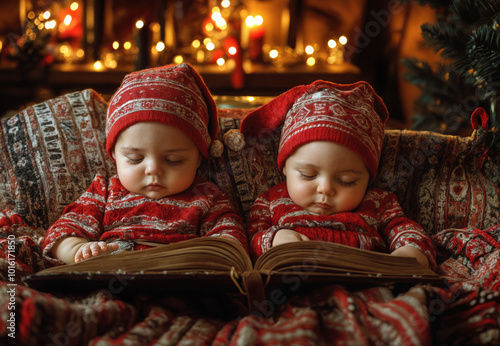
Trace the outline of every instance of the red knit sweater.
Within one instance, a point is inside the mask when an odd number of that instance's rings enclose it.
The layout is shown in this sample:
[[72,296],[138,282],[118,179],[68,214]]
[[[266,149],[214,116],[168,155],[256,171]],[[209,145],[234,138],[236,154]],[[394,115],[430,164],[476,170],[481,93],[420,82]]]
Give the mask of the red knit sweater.
[[54,263],[60,262],[51,258],[50,251],[57,241],[69,236],[81,237],[93,241],[102,240],[106,241],[115,239],[128,240],[139,240],[166,243],[171,243],[196,237],[213,236],[221,236],[234,239],[248,249],[246,235],[243,228],[241,219],[227,197],[216,185],[201,178],[197,177],[189,189],[181,193],[156,200],[126,191],[116,175],[107,181],[101,176],[97,175],[87,191],[76,201],[66,207],[61,217],[48,229],[42,245],[45,258]]
[[305,235],[311,239],[339,243],[364,249],[385,252],[391,252],[404,245],[410,245],[419,249],[428,257],[431,268],[435,268],[436,248],[429,236],[425,233],[420,225],[406,217],[395,195],[381,189],[369,188],[358,208],[351,212],[344,212],[331,215],[320,215],[311,213],[293,202],[288,193],[285,181],[273,187],[257,198],[250,212],[248,233],[250,241],[250,250],[255,259],[271,248],[273,239],[276,232],[281,229],[290,229]]

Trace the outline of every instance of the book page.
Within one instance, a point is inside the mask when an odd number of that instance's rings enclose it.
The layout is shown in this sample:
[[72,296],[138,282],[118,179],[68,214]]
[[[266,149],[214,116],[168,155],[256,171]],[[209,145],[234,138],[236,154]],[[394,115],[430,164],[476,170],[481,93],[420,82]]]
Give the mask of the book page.
[[273,248],[259,257],[255,264],[255,268],[265,273],[276,272],[291,272],[299,270],[325,274],[334,273],[373,275],[410,276],[426,276],[439,277],[433,271],[420,265],[415,258],[396,256],[378,252],[365,250],[340,244],[318,241],[305,241],[283,244]]
[[116,254],[102,255],[77,263],[59,266],[42,270],[40,274],[56,273],[81,272],[127,274],[135,273],[176,272],[196,272],[203,271],[230,272],[232,268],[241,273],[252,269],[251,260],[241,245],[230,239],[219,237],[206,237],[186,240],[176,243],[159,245],[146,250],[134,251],[124,251]]

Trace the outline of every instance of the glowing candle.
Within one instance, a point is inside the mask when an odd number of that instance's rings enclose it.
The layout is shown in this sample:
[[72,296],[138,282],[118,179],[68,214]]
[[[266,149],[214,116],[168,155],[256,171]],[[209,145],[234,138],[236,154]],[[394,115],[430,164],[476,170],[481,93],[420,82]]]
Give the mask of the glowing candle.
[[259,16],[253,17],[251,16],[247,17],[246,23],[249,28],[249,46],[248,46],[250,58],[253,61],[262,61],[262,50],[264,39],[265,33],[265,29],[263,26],[263,21],[262,17],[258,15]]

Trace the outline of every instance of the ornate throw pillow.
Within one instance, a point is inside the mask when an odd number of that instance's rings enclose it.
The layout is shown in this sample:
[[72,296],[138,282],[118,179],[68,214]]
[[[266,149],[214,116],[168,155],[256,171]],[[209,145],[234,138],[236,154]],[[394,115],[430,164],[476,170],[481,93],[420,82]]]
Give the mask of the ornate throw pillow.
[[428,132],[390,130],[386,131],[383,151],[378,176],[374,185],[395,193],[408,217],[420,223],[428,233],[432,235],[449,228],[472,228],[485,229],[500,223],[500,191],[498,173],[499,168],[500,144],[496,139],[500,134],[497,130],[487,131],[479,127],[470,137],[449,136]]
[[17,212],[32,226],[46,228],[58,218],[66,205],[75,200],[85,191],[96,174],[110,175],[114,170],[114,164],[105,151],[105,139],[104,130],[107,104],[95,91],[88,89],[83,91],[67,94],[27,108],[16,115],[2,120],[0,132],[0,209],[8,208]]

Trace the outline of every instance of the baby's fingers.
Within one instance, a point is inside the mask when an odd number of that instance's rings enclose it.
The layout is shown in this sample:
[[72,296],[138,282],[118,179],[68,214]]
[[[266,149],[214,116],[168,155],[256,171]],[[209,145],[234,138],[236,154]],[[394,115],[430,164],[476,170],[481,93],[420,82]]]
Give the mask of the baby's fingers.
[[101,253],[110,253],[115,251],[119,248],[118,244],[114,243],[107,243],[102,241],[98,243],[99,248]]

